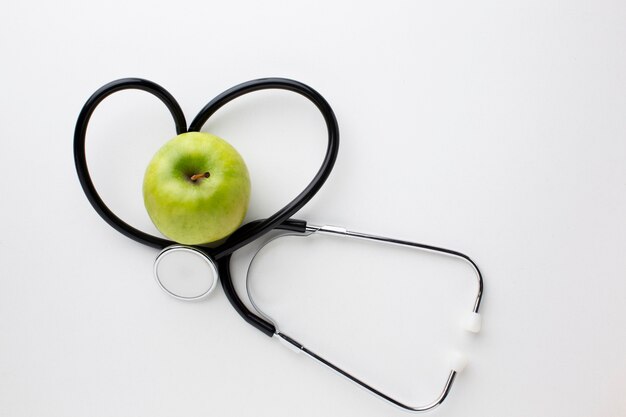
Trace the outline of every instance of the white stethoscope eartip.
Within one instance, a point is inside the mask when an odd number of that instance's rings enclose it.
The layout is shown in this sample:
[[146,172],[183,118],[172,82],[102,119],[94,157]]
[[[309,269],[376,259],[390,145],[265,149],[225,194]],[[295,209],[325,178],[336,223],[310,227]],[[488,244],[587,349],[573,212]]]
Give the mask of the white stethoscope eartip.
[[173,245],[162,250],[154,261],[154,276],[160,288],[168,294],[177,299],[187,301],[199,300],[209,295],[214,289],[218,281],[218,271],[214,261],[198,249],[182,245]]
[[468,359],[466,355],[460,352],[451,352],[449,355],[449,360],[450,368],[454,371],[458,373],[462,372],[468,364]]
[[481,329],[482,325],[482,318],[480,314],[475,312],[471,312],[463,317],[461,321],[461,326],[467,331],[473,333],[479,333]]

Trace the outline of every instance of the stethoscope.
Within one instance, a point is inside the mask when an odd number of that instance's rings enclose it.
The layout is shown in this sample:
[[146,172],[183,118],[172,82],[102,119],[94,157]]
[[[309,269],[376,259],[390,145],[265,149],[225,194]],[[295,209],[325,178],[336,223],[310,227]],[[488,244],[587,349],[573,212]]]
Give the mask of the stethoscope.
[[[440,394],[434,401],[422,406],[410,406],[399,401],[371,386],[320,356],[278,329],[274,321],[257,307],[248,289],[249,298],[256,311],[250,311],[240,298],[234,287],[230,270],[230,260],[234,252],[274,230],[286,232],[275,239],[290,235],[305,237],[321,234],[347,237],[407,247],[422,251],[432,252],[456,258],[468,263],[474,271],[477,282],[477,291],[471,314],[464,318],[464,327],[475,334],[481,328],[481,318],[478,312],[483,294],[483,280],[477,265],[466,255],[456,251],[428,245],[351,231],[341,227],[312,225],[302,220],[291,219],[321,188],[333,168],[337,155],[339,143],[339,133],[337,121],[332,108],[320,94],[305,84],[293,80],[281,78],[267,78],[248,81],[223,92],[205,106],[187,128],[185,117],[174,97],[162,87],[150,81],[136,78],[127,78],[111,82],[98,89],[86,102],[78,118],[74,138],[74,158],[78,176],[83,190],[94,209],[114,229],[135,241],[160,250],[154,265],[155,280],[165,292],[181,300],[196,300],[207,296],[215,288],[218,278],[230,303],[245,321],[268,336],[275,337],[286,346],[315,360],[383,399],[403,409],[410,411],[427,411],[441,404],[447,396],[458,373],[465,367],[466,359],[459,354],[452,362],[450,371]],[[166,106],[173,117],[177,134],[200,131],[209,118],[224,105],[240,96],[260,90],[277,89],[295,92],[310,100],[319,110],[324,118],[328,135],[328,146],[320,168],[306,188],[284,207],[268,218],[251,222],[242,226],[217,247],[180,245],[172,241],[145,233],[124,222],[109,209],[98,194],[91,179],[86,161],[85,140],[88,123],[95,109],[107,97],[116,92],[129,89],[143,90],[159,98]],[[177,256],[190,257],[204,265],[210,283],[194,294],[182,294],[170,288],[170,282],[164,278],[167,269],[168,259]],[[247,287],[250,280],[248,268]]]

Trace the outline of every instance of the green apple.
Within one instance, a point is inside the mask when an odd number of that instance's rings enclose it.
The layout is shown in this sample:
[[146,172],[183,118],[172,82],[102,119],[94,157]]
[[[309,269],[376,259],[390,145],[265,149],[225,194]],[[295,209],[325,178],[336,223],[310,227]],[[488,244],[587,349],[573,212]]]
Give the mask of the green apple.
[[217,241],[233,233],[241,224],[246,214],[250,196],[250,182],[248,170],[242,157],[232,146],[222,139],[212,134],[197,132],[188,132],[177,136],[166,143],[155,155],[146,169],[143,185],[144,204],[152,221],[159,231],[169,238],[181,244],[202,244]]

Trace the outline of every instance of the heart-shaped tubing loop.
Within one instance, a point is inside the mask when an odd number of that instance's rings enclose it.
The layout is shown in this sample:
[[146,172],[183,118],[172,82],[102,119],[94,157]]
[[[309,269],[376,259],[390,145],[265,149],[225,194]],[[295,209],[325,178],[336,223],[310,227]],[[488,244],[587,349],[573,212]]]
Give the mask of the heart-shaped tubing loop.
[[145,233],[127,224],[114,214],[105,204],[96,191],[88,170],[85,153],[85,137],[89,121],[96,107],[108,96],[119,91],[131,89],[142,90],[152,94],[161,100],[168,108],[174,119],[177,134],[185,133],[187,128],[185,117],[179,105],[171,94],[162,87],[150,81],[136,78],[125,78],[108,83],[96,91],[85,104],[78,118],[75,130],[74,141],[74,159],[79,181],[89,201],[98,214],[112,227],[129,238],[155,248],[165,248],[174,242]]
[[[339,132],[336,119],[331,107],[321,95],[306,85],[293,80],[281,78],[265,78],[250,81],[240,84],[224,92],[211,101],[203,108],[190,125],[189,131],[199,131],[210,116],[230,101],[245,94],[260,90],[277,89],[292,91],[305,97],[315,104],[322,114],[328,130],[328,144],[325,157],[319,170],[305,189],[289,203],[273,215],[262,221],[255,222],[241,231],[236,232],[220,246],[216,248],[196,246],[215,260],[228,255],[284,223],[316,194],[328,177],[334,165],[337,156],[339,143]],[[105,204],[96,191],[88,171],[85,154],[85,138],[89,120],[99,103],[108,96],[118,91],[129,89],[137,89],[149,92],[161,100],[169,109],[174,119],[177,135],[187,131],[185,118],[180,107],[174,98],[165,89],[150,81],[136,78],[128,78],[111,82],[98,90],[88,99],[79,116],[75,130],[74,143],[74,157],[79,180],[88,199],[99,215],[110,225],[124,235],[140,243],[162,249],[175,243],[171,241],[147,234],[127,224],[114,214]]]

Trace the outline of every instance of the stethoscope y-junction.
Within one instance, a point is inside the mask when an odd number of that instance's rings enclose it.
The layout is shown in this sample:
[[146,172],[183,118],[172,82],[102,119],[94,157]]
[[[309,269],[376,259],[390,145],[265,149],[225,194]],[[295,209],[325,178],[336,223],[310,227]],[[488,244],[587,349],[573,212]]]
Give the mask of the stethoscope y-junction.
[[[428,404],[420,406],[407,405],[378,390],[320,356],[279,330],[272,319],[258,310],[254,312],[249,310],[238,295],[233,284],[230,268],[231,254],[273,230],[280,230],[305,237],[315,234],[324,234],[362,239],[413,248],[417,250],[438,253],[463,260],[473,268],[477,282],[477,292],[471,312],[465,319],[465,327],[472,332],[479,332],[481,323],[478,312],[482,297],[483,285],[481,273],[476,265],[467,255],[448,249],[351,231],[339,227],[310,225],[305,221],[290,218],[317,193],[328,177],[336,160],[339,143],[338,125],[333,111],[325,99],[309,86],[293,80],[281,78],[265,78],[242,83],[220,94],[206,105],[193,120],[188,127],[182,110],[172,95],[159,85],[145,79],[127,78],[114,81],[97,90],[86,102],[78,118],[74,139],[74,159],[80,183],[89,201],[98,214],[112,227],[126,236],[138,242],[161,250],[155,262],[154,272],[158,283],[165,291],[179,299],[192,300],[204,297],[214,288],[218,278],[230,303],[245,321],[270,337],[275,337],[289,347],[308,356],[344,376],[372,393],[393,404],[409,411],[426,411],[442,403],[448,394],[457,374],[465,365],[464,358],[460,357],[452,365],[443,389],[437,398]],[[130,89],[143,90],[159,98],[169,110],[173,118],[177,134],[200,131],[209,118],[223,106],[238,97],[255,91],[273,89],[292,91],[303,96],[312,102],[322,114],[327,129],[328,143],[325,156],[319,169],[307,187],[288,204],[266,219],[253,221],[242,226],[217,247],[201,245],[191,246],[180,245],[172,241],[145,233],[127,224],[110,210],[98,194],[90,176],[86,161],[85,140],[89,121],[95,109],[108,96],[116,92]],[[162,276],[164,272],[162,266],[167,258],[180,253],[199,258],[206,264],[208,273],[213,278],[210,284],[196,295],[182,295],[169,289]]]

